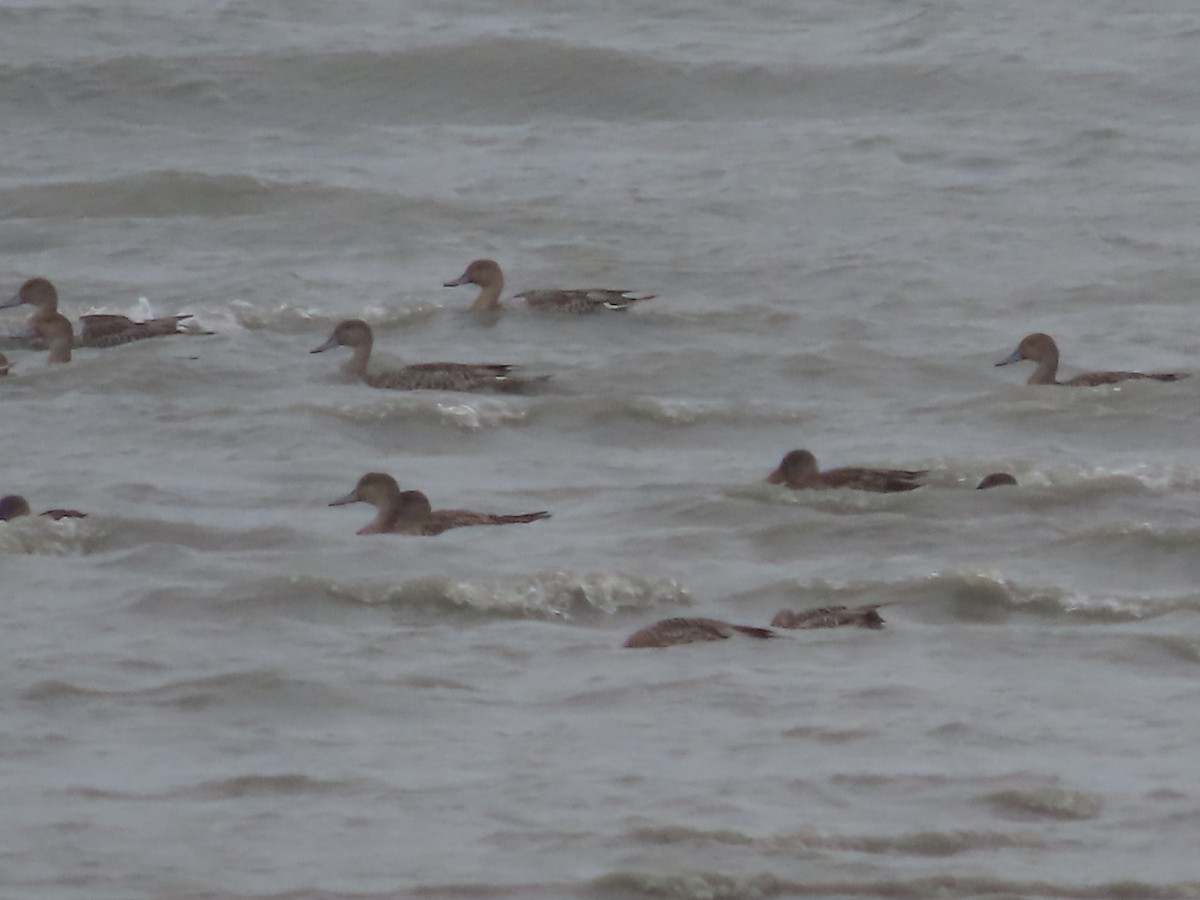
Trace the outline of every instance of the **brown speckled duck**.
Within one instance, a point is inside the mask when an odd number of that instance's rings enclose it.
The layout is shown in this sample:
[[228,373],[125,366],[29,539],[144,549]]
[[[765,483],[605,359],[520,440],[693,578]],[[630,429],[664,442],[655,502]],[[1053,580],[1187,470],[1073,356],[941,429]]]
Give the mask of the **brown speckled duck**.
[[734,624],[711,618],[695,617],[674,617],[664,619],[636,631],[623,643],[625,648],[658,648],[695,642],[724,640],[738,633],[761,640],[774,637],[774,633],[769,629]]
[[825,489],[846,488],[874,492],[894,492],[911,491],[922,485],[916,480],[927,474],[929,470],[901,470],[848,467],[820,471],[815,457],[809,450],[797,449],[786,454],[776,469],[767,476],[766,481],[772,484],[781,484],[793,489]]
[[[636,302],[652,299],[655,295],[637,295],[630,291],[611,289],[545,289],[525,291],[512,299],[524,299],[528,305],[538,310],[575,314],[584,314],[608,310],[623,311]],[[459,278],[444,283],[445,288],[471,284],[480,286],[480,292],[470,308],[475,311],[498,311],[502,309],[500,298],[505,282],[500,266],[492,259],[477,259],[470,263]]]
[[57,296],[52,285],[44,279],[33,279],[26,282],[13,298],[1,304],[0,308],[7,308],[26,303],[34,306],[35,311],[27,321],[27,330],[24,336],[29,338],[39,347],[49,350],[48,363],[65,363],[71,361],[71,351],[74,344],[74,334],[71,322],[57,311]]
[[[181,328],[179,323],[191,318],[191,314],[156,318],[137,323],[126,316],[114,314],[93,314],[80,317],[80,335],[73,337],[73,346],[77,348],[107,348],[145,339],[174,334],[195,334],[208,333]],[[37,310],[28,322],[39,347],[48,343],[39,333],[35,324],[41,316],[43,321],[58,313],[58,296],[55,286],[46,278],[34,278],[26,281],[12,299],[0,305],[0,309],[27,303]]]
[[773,627],[789,629],[807,629],[830,628],[845,626],[855,626],[881,630],[885,626],[885,621],[878,612],[878,605],[866,605],[864,606],[833,606],[798,611],[782,610],[773,617],[771,623]]
[[433,510],[426,495],[416,490],[402,491],[393,477],[384,473],[368,473],[361,477],[352,492],[328,504],[334,506],[366,501],[378,509],[376,519],[356,532],[360,535],[390,533],[432,536],[453,528],[476,526],[527,523],[551,517],[550,512],[543,511],[521,514],[488,514],[459,509]]
[[1045,333],[1032,333],[1023,338],[1011,355],[994,365],[1001,366],[1025,360],[1033,361],[1038,365],[1026,384],[1053,384],[1069,386],[1096,386],[1116,383],[1132,379],[1149,379],[1166,382],[1176,381],[1189,376],[1181,373],[1147,373],[1123,371],[1104,371],[1083,373],[1065,381],[1057,380],[1059,352],[1054,339]]
[[[8,495],[0,498],[0,521],[7,521],[24,516],[31,515],[31,509],[25,498],[19,495]],[[66,509],[52,509],[44,512],[39,515],[52,517],[56,521],[65,518],[83,518],[87,515],[76,510]]]
[[549,376],[522,378],[511,374],[515,366],[504,364],[470,364],[439,362],[410,365],[398,370],[369,372],[367,368],[373,343],[373,334],[369,325],[361,320],[353,319],[340,322],[327,341],[309,352],[320,353],[338,346],[349,346],[353,351],[351,359],[341,365],[342,371],[375,388],[399,390],[445,390],[475,392],[485,391],[500,392],[521,392],[547,380]]

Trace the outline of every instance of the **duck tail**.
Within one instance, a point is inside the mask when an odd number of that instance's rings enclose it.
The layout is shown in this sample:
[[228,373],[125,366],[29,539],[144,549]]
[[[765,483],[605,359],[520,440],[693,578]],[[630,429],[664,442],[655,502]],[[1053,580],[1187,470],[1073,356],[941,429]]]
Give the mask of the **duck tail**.
[[524,514],[506,514],[493,516],[493,524],[509,524],[528,523],[552,517],[549,511],[538,511]]

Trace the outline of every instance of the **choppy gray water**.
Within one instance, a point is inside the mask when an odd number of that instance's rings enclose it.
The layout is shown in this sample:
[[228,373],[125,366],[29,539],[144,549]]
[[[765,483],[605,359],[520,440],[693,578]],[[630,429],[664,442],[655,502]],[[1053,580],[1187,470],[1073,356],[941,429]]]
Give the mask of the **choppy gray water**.
[[[17,897],[1180,897],[1198,894],[1200,676],[1200,380],[1079,390],[1025,387],[1030,367],[993,368],[1027,331],[1055,334],[1067,376],[1083,368],[1198,370],[1200,13],[1193,0],[952,2],[473,3],[419,0],[27,2],[0,5],[0,257],[6,295],[35,274],[55,280],[66,312],[192,312],[220,334],[77,352],[72,365],[47,370],[40,354],[12,350],[14,374],[0,382],[5,492],[91,512],[87,520],[0,522],[0,765],[6,814],[0,829],[0,894]],[[338,376],[336,359],[307,353],[346,316],[369,319],[384,358],[514,362],[553,376],[553,391],[527,398],[374,391]],[[632,629],[680,610],[764,625],[779,607],[886,602],[887,631],[839,631],[644,652],[619,647]],[[550,522],[416,538],[354,536],[370,509],[326,506],[367,470],[386,470],[443,506],[555,513]],[[501,260],[511,288],[608,285],[660,295],[629,314],[586,320],[537,316],[520,305],[492,324],[465,314],[474,292],[438,286],[480,255]],[[786,450],[802,445],[826,463],[932,468],[931,485],[909,495],[795,494],[761,483]],[[995,468],[1016,473],[1020,489],[970,490]],[[17,330],[24,313],[4,310],[0,330]]]

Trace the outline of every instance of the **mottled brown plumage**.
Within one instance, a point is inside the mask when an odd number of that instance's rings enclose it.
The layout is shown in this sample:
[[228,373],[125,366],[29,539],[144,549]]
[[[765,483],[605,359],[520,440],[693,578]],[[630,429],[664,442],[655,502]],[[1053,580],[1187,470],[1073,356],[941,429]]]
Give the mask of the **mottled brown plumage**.
[[628,648],[657,648],[696,642],[722,640],[739,633],[753,638],[764,639],[775,636],[770,629],[738,625],[711,618],[693,617],[675,617],[664,619],[636,631],[622,645]]
[[338,346],[347,346],[353,350],[350,360],[340,366],[344,372],[375,388],[398,390],[445,390],[469,392],[521,392],[547,380],[549,376],[522,378],[512,374],[515,366],[504,364],[470,364],[439,362],[410,365],[398,370],[371,372],[367,370],[373,343],[373,334],[369,325],[361,320],[353,319],[340,322],[328,340],[310,352],[317,354]]
[[878,612],[878,605],[852,606],[835,606],[796,611],[783,609],[773,617],[771,623],[773,627],[792,629],[806,629],[831,628],[851,625],[879,630],[884,627],[885,621]]
[[927,474],[928,470],[875,469],[856,467],[846,467],[820,471],[815,457],[809,450],[797,449],[786,454],[776,469],[767,476],[766,481],[773,484],[781,484],[793,489],[825,489],[846,488],[874,492],[898,492],[914,490],[922,485],[916,480]]
[[[636,302],[652,299],[655,295],[637,295],[629,291],[613,289],[544,289],[526,291],[516,295],[511,299],[524,299],[528,305],[538,310],[574,314],[585,314],[608,310],[623,311]],[[459,278],[444,283],[445,288],[475,283],[481,289],[470,309],[477,311],[496,311],[503,309],[500,300],[504,285],[504,278],[499,265],[492,259],[480,259],[472,261]]]
[[[157,318],[138,323],[126,316],[114,314],[93,314],[80,317],[81,330],[78,336],[73,335],[72,347],[103,348],[117,346],[135,341],[174,334],[207,334],[212,333],[180,328],[180,323],[191,318],[190,314]],[[28,321],[31,331],[31,346],[35,349],[48,349],[48,342],[42,334],[39,324],[51,320],[58,312],[58,296],[55,286],[46,278],[32,278],[23,284],[14,298],[0,306],[5,307],[26,304],[34,306],[36,311]]]
[[389,533],[435,536],[450,529],[462,527],[527,523],[551,517],[547,511],[518,514],[491,514],[459,509],[433,510],[426,495],[416,490],[402,491],[393,477],[385,473],[368,473],[361,477],[352,492],[328,504],[334,506],[364,501],[378,508],[377,517],[370,523],[357,531],[357,535]]
[[1188,377],[1187,373],[1147,373],[1124,371],[1100,371],[1083,373],[1065,381],[1058,381],[1057,374],[1059,351],[1053,338],[1043,333],[1034,333],[1026,336],[1009,356],[994,365],[1001,366],[1025,360],[1033,361],[1038,365],[1026,384],[1054,384],[1068,386],[1097,386],[1116,383],[1133,379],[1146,379],[1169,382]]

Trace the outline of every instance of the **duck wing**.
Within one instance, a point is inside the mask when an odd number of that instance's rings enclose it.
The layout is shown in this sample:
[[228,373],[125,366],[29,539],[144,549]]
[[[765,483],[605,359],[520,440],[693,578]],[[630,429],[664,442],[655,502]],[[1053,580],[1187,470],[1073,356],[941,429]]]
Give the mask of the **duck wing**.
[[518,514],[499,514],[481,513],[463,509],[451,509],[447,510],[435,510],[418,525],[418,533],[428,536],[437,535],[454,528],[490,525],[521,524],[548,518],[552,515],[547,511]]
[[821,480],[830,487],[843,487],[872,492],[897,492],[910,491],[922,486],[919,479],[928,474],[928,470],[877,469],[852,467],[834,469],[821,473]]
[[192,314],[156,318],[140,322],[136,322],[126,316],[114,314],[93,314],[80,317],[81,332],[75,344],[80,347],[101,348],[117,346],[134,341],[181,333],[192,333],[180,330],[180,322],[192,318]]
[[1139,379],[1150,379],[1163,382],[1174,382],[1190,376],[1186,373],[1148,373],[1117,371],[1110,371],[1106,372],[1090,372],[1081,374],[1059,383],[1068,386],[1097,386],[1122,382],[1126,380]]
[[471,364],[437,362],[411,365],[402,369],[366,374],[364,381],[374,387],[398,390],[445,390],[469,392],[520,392],[548,380],[549,376],[522,378],[512,374],[515,366],[504,364]]
[[770,629],[738,625],[714,619],[695,617],[674,617],[662,620],[637,631],[626,640],[623,646],[630,648],[655,648],[695,642],[722,640],[738,633],[759,639],[775,637]]
[[875,629],[884,628],[885,621],[878,613],[878,605],[869,605],[856,607],[842,606],[823,607],[798,611],[782,610],[770,621],[773,627],[797,629],[831,628],[850,625]]
[[524,299],[530,306],[540,310],[574,314],[587,314],[606,310],[623,311],[635,303],[651,299],[656,295],[638,295],[631,291],[608,289],[582,289],[578,290],[530,290],[514,296]]

